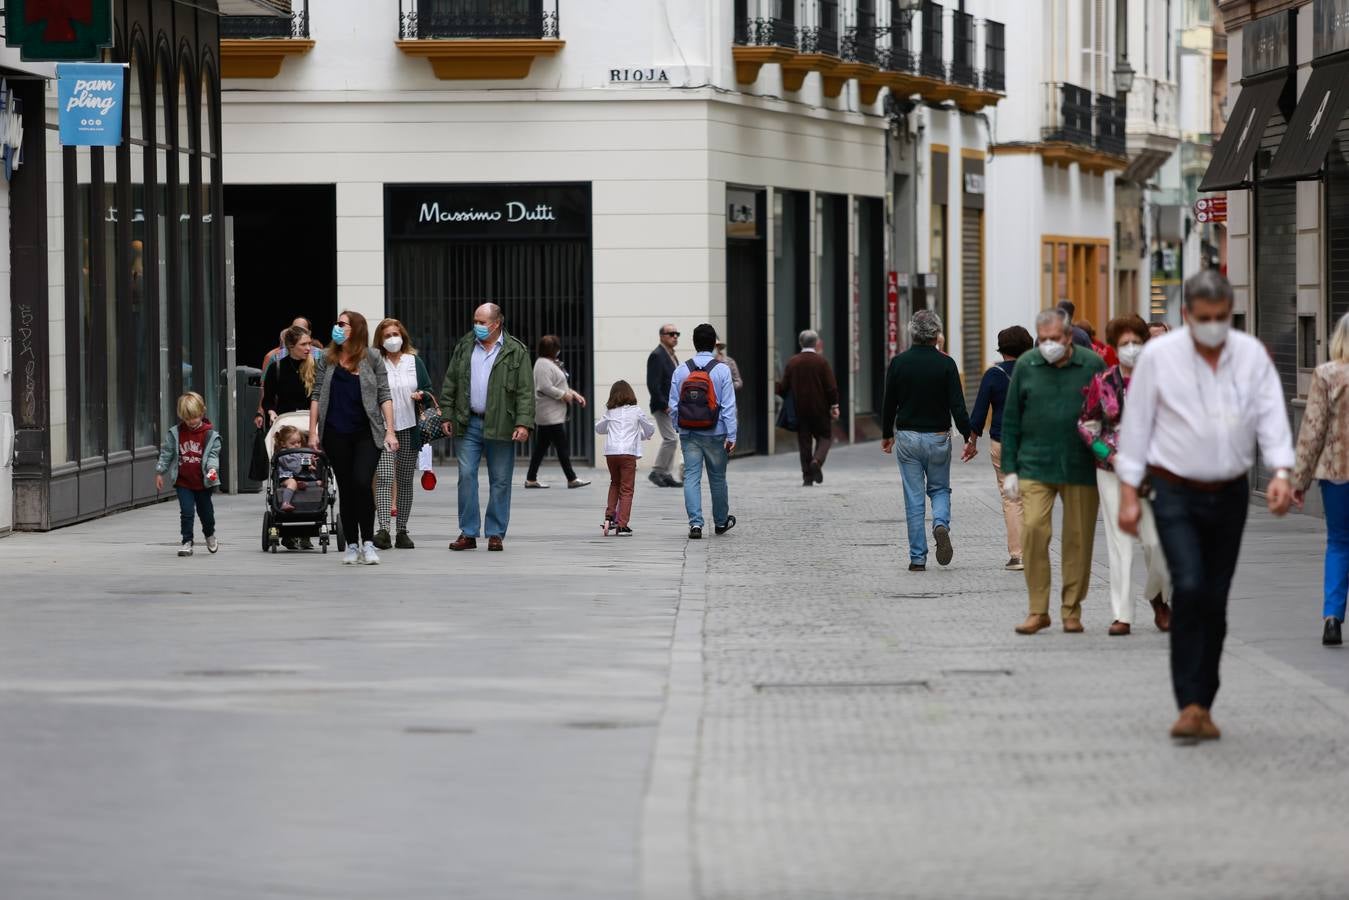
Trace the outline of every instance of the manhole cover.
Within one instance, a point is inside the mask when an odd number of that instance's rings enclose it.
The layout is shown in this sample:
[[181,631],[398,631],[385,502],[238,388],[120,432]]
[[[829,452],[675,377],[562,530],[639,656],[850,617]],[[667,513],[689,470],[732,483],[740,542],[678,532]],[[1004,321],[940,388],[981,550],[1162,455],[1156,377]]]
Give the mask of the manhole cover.
[[923,680],[906,680],[904,681],[856,682],[759,683],[754,685],[755,692],[808,691],[856,691],[879,690],[930,690],[930,682]]
[[471,735],[475,733],[475,729],[462,727],[410,726],[404,729],[404,734],[419,735]]
[[248,678],[253,677],[271,677],[299,675],[299,670],[251,668],[248,669],[213,669],[189,670],[178,673],[183,676],[194,677]]

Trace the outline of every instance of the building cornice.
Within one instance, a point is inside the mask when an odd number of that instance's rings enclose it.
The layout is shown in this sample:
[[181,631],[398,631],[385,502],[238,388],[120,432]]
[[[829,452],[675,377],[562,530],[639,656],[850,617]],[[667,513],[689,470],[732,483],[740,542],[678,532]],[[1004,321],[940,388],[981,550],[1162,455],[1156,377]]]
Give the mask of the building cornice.
[[1252,20],[1274,13],[1309,5],[1313,0],[1219,0],[1218,8],[1223,17],[1224,27],[1229,33]]

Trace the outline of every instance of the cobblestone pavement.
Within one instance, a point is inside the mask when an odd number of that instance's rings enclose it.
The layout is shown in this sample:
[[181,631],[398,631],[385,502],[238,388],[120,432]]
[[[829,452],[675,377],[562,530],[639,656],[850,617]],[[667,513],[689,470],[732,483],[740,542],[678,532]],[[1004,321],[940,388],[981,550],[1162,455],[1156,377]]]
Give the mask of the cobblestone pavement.
[[[1349,758],[1349,707],[1344,692],[1347,658],[1319,647],[1319,523],[1277,523],[1254,513],[1215,718],[1226,731],[1218,745],[1174,747],[1165,734],[1175,714],[1169,687],[1166,639],[1145,618],[1130,638],[1110,638],[1104,564],[1085,607],[1086,635],[1067,635],[1056,629],[1027,639],[1012,632],[1027,608],[1021,575],[1006,572],[1002,522],[986,456],[955,470],[953,566],[908,574],[900,486],[893,459],[871,445],[836,453],[821,487],[801,489],[787,465],[743,466],[731,483],[740,527],[706,548],[705,693],[694,793],[696,892],[706,898],[1343,897],[1349,890],[1337,780]],[[1278,616],[1250,608],[1259,596],[1294,619],[1302,646],[1319,655],[1316,679],[1254,647],[1250,627]],[[1283,591],[1271,596],[1259,582],[1282,577]],[[1281,575],[1265,565],[1282,554]]]

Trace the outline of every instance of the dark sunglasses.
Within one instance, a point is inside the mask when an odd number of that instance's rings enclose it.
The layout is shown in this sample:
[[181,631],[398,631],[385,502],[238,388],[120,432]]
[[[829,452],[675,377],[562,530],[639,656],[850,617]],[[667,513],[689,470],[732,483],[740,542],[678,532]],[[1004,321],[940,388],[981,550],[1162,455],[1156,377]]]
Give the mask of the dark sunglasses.
[[351,323],[347,321],[337,321],[336,324],[337,325],[344,328],[351,327]]
[[670,336],[679,337],[681,333],[677,331],[668,331],[666,332],[662,332],[662,336]]

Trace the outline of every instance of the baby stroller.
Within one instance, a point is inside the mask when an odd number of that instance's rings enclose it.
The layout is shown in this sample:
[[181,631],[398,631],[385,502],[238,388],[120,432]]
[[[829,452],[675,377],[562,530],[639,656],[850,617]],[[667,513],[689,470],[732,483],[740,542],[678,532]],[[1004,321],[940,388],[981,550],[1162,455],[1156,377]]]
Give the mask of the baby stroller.
[[[307,447],[281,449],[271,456],[269,476],[264,489],[266,507],[261,534],[261,550],[276,553],[284,540],[318,537],[321,552],[327,553],[331,535],[335,535],[339,552],[345,550],[346,543],[336,505],[337,495],[336,479],[325,454]],[[296,483],[292,494],[286,488],[286,483],[292,480]],[[268,435],[269,453],[272,435]]]

